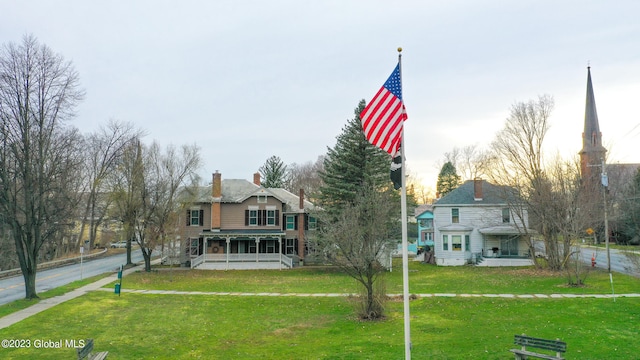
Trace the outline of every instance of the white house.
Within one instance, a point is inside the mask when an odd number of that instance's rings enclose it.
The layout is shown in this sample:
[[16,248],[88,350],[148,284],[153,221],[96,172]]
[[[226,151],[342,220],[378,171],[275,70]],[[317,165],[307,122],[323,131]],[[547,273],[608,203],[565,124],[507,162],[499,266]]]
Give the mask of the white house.
[[518,217],[513,210],[515,201],[512,188],[494,185],[480,179],[467,181],[463,184],[440,199],[433,205],[435,253],[436,264],[443,266],[457,266],[467,264],[482,264],[488,266],[518,266],[533,264],[529,252],[528,240],[532,230],[528,229],[528,216],[525,208]]

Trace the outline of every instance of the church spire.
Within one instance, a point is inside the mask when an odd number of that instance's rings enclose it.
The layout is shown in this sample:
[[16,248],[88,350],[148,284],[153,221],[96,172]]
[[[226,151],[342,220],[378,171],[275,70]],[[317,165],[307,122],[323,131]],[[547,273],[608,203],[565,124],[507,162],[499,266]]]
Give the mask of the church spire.
[[601,164],[607,150],[602,145],[602,134],[600,131],[591,76],[590,70],[590,66],[588,66],[587,88],[584,127],[584,131],[582,135],[583,146],[580,152],[581,164],[581,169],[583,178],[590,177],[591,171],[589,165]]

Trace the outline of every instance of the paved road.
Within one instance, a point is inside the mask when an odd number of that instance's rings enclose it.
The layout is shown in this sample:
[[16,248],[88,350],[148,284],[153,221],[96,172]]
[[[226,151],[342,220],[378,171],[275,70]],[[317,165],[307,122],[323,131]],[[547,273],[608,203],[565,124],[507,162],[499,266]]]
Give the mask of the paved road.
[[[78,264],[69,265],[57,268],[39,271],[36,276],[36,290],[38,293],[64,285],[83,278],[87,278],[108,272],[115,271],[122,265],[126,264],[126,253],[115,255],[89,261],[84,261],[82,265]],[[24,285],[24,279],[22,275],[0,280],[0,305],[24,298],[25,294]],[[132,261],[135,263],[143,261],[142,251],[138,248],[133,250],[132,257]]]
[[[640,269],[637,269],[629,260],[624,252],[616,249],[610,249],[611,271],[640,277]],[[591,264],[591,260],[592,256],[595,256],[596,262],[596,267],[607,270],[607,256],[606,249],[597,247],[583,246],[581,252],[583,261],[586,263]]]

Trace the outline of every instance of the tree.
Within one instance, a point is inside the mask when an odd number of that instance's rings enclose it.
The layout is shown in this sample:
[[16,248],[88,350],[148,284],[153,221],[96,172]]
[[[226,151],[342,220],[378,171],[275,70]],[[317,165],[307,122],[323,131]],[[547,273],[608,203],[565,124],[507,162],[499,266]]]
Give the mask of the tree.
[[85,208],[82,217],[78,240],[81,241],[86,226],[89,226],[89,240],[90,248],[93,248],[96,238],[97,230],[107,215],[111,199],[107,179],[110,173],[114,171],[124,153],[127,144],[142,135],[142,131],[136,131],[132,124],[111,120],[106,127],[101,127],[99,131],[88,136],[86,142],[85,164],[86,184]]
[[319,173],[323,184],[320,188],[320,194],[319,198],[320,204],[328,209],[340,209],[341,205],[353,203],[358,195],[360,189],[368,185],[378,189],[386,189],[390,187],[390,180],[389,176],[391,159],[387,153],[370,144],[365,137],[361,126],[359,114],[366,107],[363,99],[354,111],[355,117],[349,120],[338,137],[334,148],[329,148],[324,160],[324,171]]
[[80,171],[80,136],[76,130],[65,126],[65,121],[71,118],[76,105],[83,98],[83,93],[79,88],[79,77],[71,63],[66,61],[45,45],[40,45],[33,36],[25,36],[20,45],[10,43],[4,46],[0,53],[0,208],[15,244],[16,252],[25,282],[26,299],[38,298],[35,286],[37,266],[41,247],[68,232],[77,201],[79,185],[77,175]]
[[139,139],[135,138],[128,142],[123,150],[123,154],[115,169],[111,174],[109,181],[111,182],[110,188],[114,206],[114,217],[120,219],[124,228],[127,244],[127,254],[126,265],[132,265],[131,252],[131,242],[135,241],[136,231],[136,227],[142,205],[142,200],[140,196],[143,190],[144,184],[144,167],[142,157],[142,146]]
[[[533,226],[543,238],[549,269],[560,270],[566,266],[566,255],[570,253],[570,243],[573,235],[566,232],[567,221],[577,221],[577,217],[572,217],[571,212],[580,207],[584,208],[587,204],[579,200],[581,197],[575,172],[567,173],[571,167],[558,164],[555,169],[545,172],[543,158],[542,146],[549,127],[549,119],[555,103],[550,95],[542,95],[536,101],[520,102],[513,105],[504,127],[497,135],[491,146],[494,160],[490,175],[496,183],[513,187],[525,202],[511,209],[515,213],[528,214]],[[535,253],[534,243],[529,244],[531,253]],[[562,247],[557,246],[562,239]]]
[[322,184],[322,181],[320,177],[320,172],[323,171],[324,156],[319,156],[315,162],[308,161],[308,162],[300,164],[293,163],[287,167],[288,173],[285,188],[292,193],[296,194],[301,189],[303,189],[305,195],[310,201],[315,203],[317,200],[319,190]]
[[637,245],[640,241],[640,168],[638,168],[634,175],[625,192],[620,204],[621,224],[621,230],[630,243]]
[[383,316],[382,295],[384,289],[381,278],[385,268],[381,265],[382,253],[390,250],[393,229],[398,225],[399,206],[398,195],[393,189],[389,177],[391,159],[388,154],[367,142],[361,127],[359,115],[366,105],[362,100],[355,110],[355,117],[347,122],[334,147],[329,149],[324,162],[324,170],[320,174],[323,183],[320,189],[320,203],[323,210],[316,214],[321,228],[313,242],[317,251],[325,255],[328,261],[339,266],[363,286],[364,292],[360,317],[368,319],[376,319]]
[[268,158],[265,162],[259,169],[259,171],[262,177],[262,185],[267,188],[284,188],[287,181],[287,167],[279,157],[274,155]]
[[386,291],[382,277],[386,268],[381,265],[391,248],[395,248],[395,242],[391,237],[394,227],[397,227],[396,207],[388,193],[375,189],[372,185],[367,185],[359,190],[353,202],[344,204],[340,212],[335,216],[331,216],[327,213],[320,213],[319,220],[323,225],[320,229],[319,240],[316,244],[325,255],[329,262],[340,267],[344,272],[355,279],[362,285],[363,293],[358,311],[359,318],[373,320],[384,317],[384,304],[386,296]]
[[451,161],[447,161],[442,167],[438,177],[436,188],[437,193],[440,197],[444,196],[453,190],[457,188],[460,184],[460,177],[457,173],[455,167]]
[[[173,146],[168,146],[163,154],[157,142],[153,144],[148,148],[144,163],[144,182],[139,195],[141,206],[139,214],[135,224],[136,232],[136,239],[142,251],[145,263],[145,268],[147,272],[151,271],[151,257],[154,250],[157,246],[164,248],[165,242],[177,233],[179,227],[178,222],[182,210],[179,205],[178,196],[178,188],[188,185],[192,186],[198,183],[197,171],[201,164],[201,158],[199,154],[199,148],[195,145],[190,146],[184,145],[178,150]],[[172,249],[174,244],[170,244]]]

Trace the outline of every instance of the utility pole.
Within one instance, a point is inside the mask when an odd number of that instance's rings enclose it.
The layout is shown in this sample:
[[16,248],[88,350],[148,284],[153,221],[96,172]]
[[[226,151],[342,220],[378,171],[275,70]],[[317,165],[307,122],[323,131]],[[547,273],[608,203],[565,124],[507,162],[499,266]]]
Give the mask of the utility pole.
[[604,209],[603,207],[604,221],[605,242],[607,257],[607,264],[608,272],[611,273],[610,255],[609,244],[608,216],[607,215],[607,196],[606,196],[608,185],[608,177],[606,171],[606,165],[604,159],[602,159],[601,167],[602,171],[601,176],[601,181],[603,188],[603,201]]

